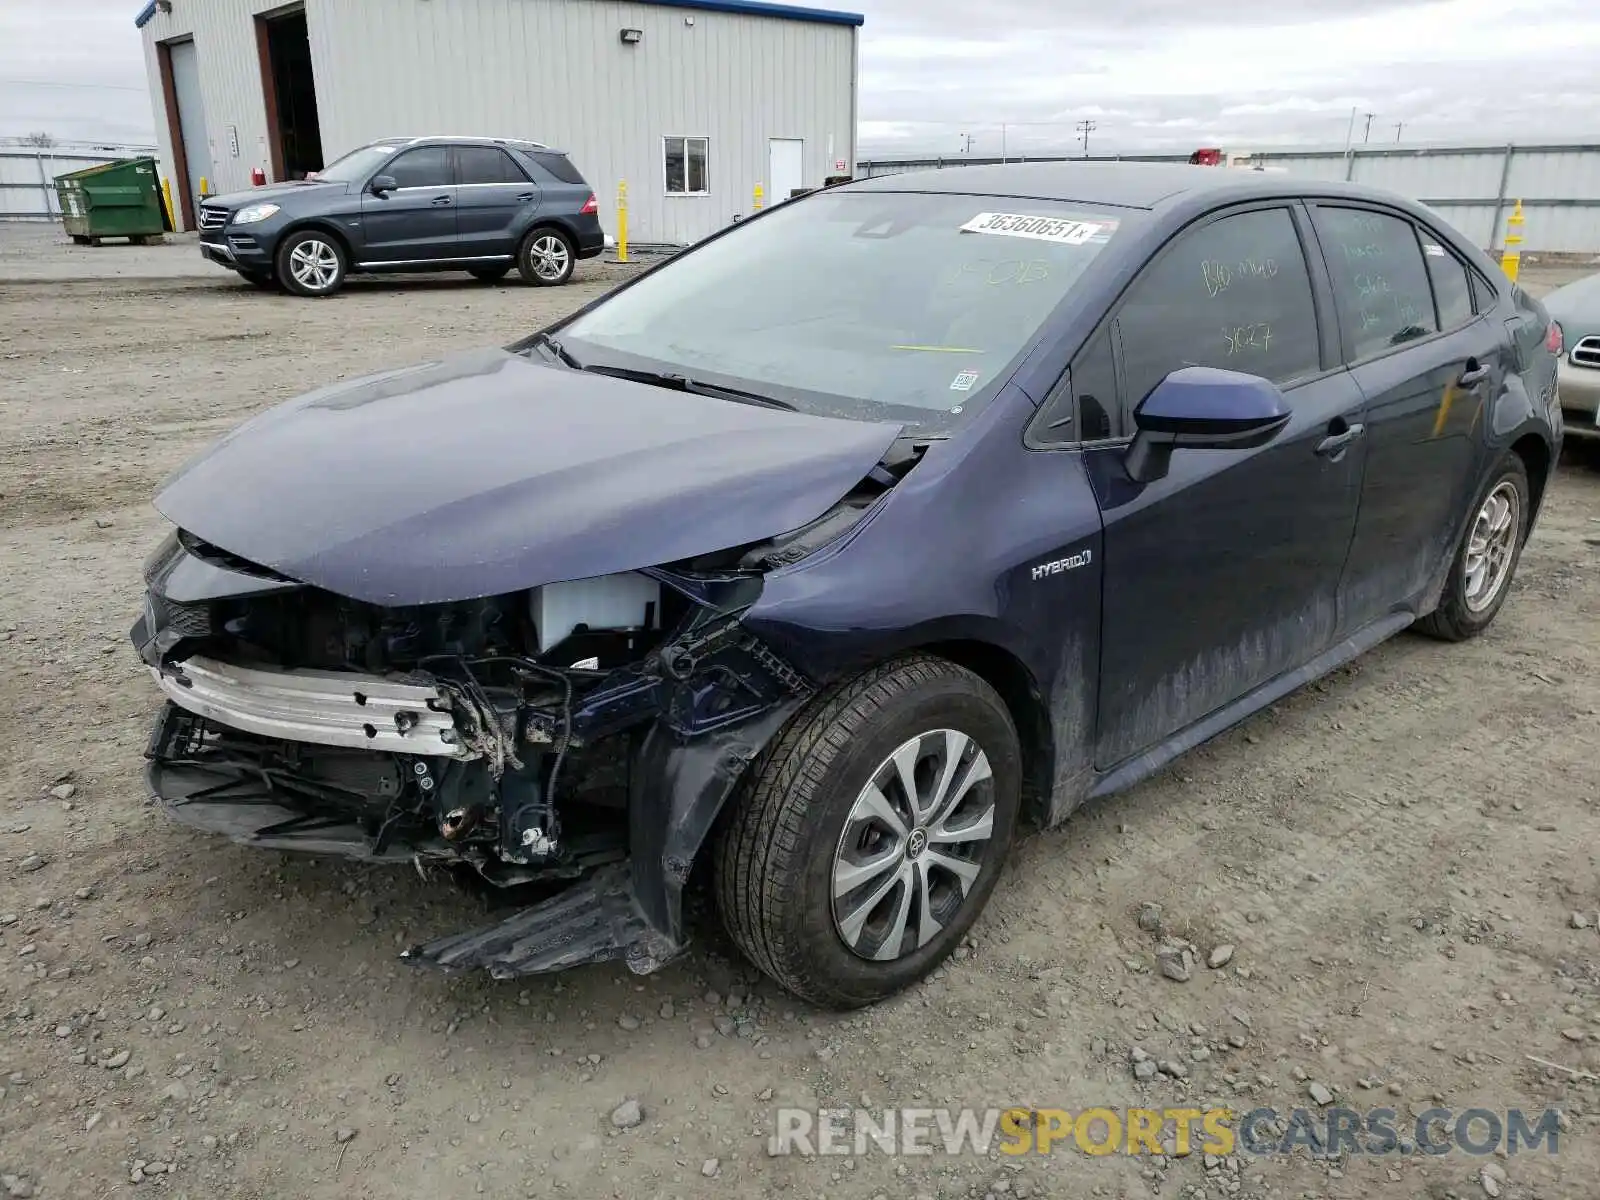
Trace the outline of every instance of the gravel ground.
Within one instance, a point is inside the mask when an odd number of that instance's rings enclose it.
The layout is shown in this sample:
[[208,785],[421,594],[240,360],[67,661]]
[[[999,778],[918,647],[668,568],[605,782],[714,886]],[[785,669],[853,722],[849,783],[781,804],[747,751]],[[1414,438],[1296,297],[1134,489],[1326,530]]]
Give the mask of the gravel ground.
[[[413,972],[395,959],[400,947],[484,917],[481,900],[415,874],[251,852],[183,831],[146,803],[139,762],[157,696],[125,638],[141,592],[139,564],[163,530],[147,500],[165,473],[249,413],[320,383],[456,348],[504,342],[612,285],[618,270],[591,263],[562,291],[438,280],[362,282],[324,303],[261,294],[223,275],[180,271],[192,247],[151,248],[121,280],[94,277],[111,247],[69,256],[40,234],[0,246],[0,680],[0,724],[23,737],[0,769],[0,1196],[367,1197],[605,1195],[983,1196],[1571,1197],[1594,1194],[1600,1060],[1600,773],[1593,745],[1600,706],[1600,472],[1592,459],[1564,463],[1506,609],[1484,639],[1450,647],[1407,635],[1289,698],[1115,801],[1020,842],[989,911],[954,961],[905,997],[846,1018],[805,1009],[754,975],[703,920],[690,956],[645,981],[604,966],[510,984]],[[1563,1109],[1559,1155],[1251,1159],[1087,1157],[768,1158],[765,1142],[777,1105],[1279,1106],[1331,1099],[1356,1106]],[[1163,935],[1193,942],[1201,959],[1182,983],[1165,977],[1155,950]]]

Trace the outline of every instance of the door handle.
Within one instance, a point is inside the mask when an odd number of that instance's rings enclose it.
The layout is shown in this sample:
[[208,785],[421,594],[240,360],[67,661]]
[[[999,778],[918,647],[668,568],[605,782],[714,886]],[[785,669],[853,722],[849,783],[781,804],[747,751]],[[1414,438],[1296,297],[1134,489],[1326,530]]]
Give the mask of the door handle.
[[516,198],[519,202],[528,202],[536,199],[538,193],[532,192],[525,192],[518,195]]
[[1458,386],[1465,388],[1473,387],[1487,379],[1491,373],[1487,366],[1476,365],[1474,360],[1469,360],[1469,365],[1458,378],[1457,382]]
[[1315,451],[1318,455],[1336,459],[1352,444],[1364,435],[1364,424],[1356,423],[1346,427],[1342,432],[1331,434],[1317,444]]
[[434,206],[448,206],[452,204],[452,198],[448,195],[441,195],[432,199],[431,204]]

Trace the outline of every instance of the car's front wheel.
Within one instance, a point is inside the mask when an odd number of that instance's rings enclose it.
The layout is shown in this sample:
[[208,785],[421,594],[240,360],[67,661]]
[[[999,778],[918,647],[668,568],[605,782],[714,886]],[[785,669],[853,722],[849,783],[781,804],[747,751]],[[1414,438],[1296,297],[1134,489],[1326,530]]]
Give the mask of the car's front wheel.
[[1478,636],[1494,619],[1507,597],[1531,519],[1530,489],[1527,472],[1519,455],[1509,452],[1475,501],[1473,513],[1448,575],[1438,608],[1418,623],[1420,631],[1452,642]]
[[1006,858],[1020,802],[1021,766],[1017,735],[1005,704],[982,678],[946,660],[920,656],[889,662],[816,701],[793,720],[734,799],[718,840],[715,869],[719,907],[731,938],[755,965],[795,996],[827,1007],[852,1008],[885,998],[926,975],[955,948],[984,907]]
[[551,227],[542,227],[530,231],[521,244],[517,258],[518,271],[526,281],[537,286],[557,286],[565,283],[572,275],[576,260],[574,244],[561,230]]
[[343,248],[333,237],[316,230],[302,230],[286,237],[279,247],[275,259],[275,275],[285,289],[294,294],[312,297],[325,297],[337,292],[344,282],[348,266]]

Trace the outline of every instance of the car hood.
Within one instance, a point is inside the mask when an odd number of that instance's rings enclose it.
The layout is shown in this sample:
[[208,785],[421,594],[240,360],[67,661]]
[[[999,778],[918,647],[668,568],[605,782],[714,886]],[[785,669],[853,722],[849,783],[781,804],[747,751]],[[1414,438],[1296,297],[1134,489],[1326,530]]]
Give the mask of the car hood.
[[341,182],[287,181],[226,194],[206,197],[204,203],[226,207],[230,211],[235,211],[249,204],[271,201],[280,203],[285,196],[319,194],[344,194],[348,189],[348,185]]
[[900,426],[803,415],[545,365],[493,349],[338,384],[276,407],[241,425],[166,481],[155,505],[172,522],[226,551],[333,593],[381,605],[425,604],[477,597],[655,565],[755,542],[801,527],[828,511],[877,464],[899,434]]

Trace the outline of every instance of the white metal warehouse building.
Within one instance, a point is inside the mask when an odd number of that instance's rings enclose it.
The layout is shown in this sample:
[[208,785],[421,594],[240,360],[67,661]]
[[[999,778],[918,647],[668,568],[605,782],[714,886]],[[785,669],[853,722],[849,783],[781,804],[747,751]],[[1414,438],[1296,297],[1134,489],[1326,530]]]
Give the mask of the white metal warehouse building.
[[257,168],[268,181],[301,177],[364,143],[403,135],[464,134],[532,139],[568,151],[597,194],[606,231],[615,234],[618,183],[626,181],[630,239],[643,243],[689,244],[752,210],[758,184],[768,202],[853,169],[860,15],[747,0],[376,0],[153,0],[135,19],[142,32],[163,168],[180,225],[192,229],[203,178],[209,195],[247,189]]

